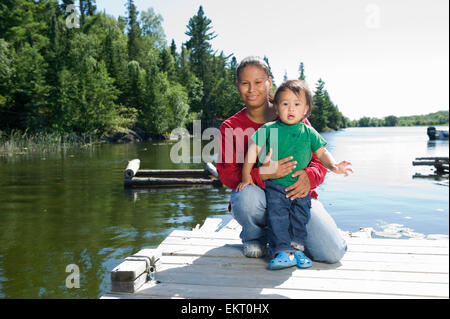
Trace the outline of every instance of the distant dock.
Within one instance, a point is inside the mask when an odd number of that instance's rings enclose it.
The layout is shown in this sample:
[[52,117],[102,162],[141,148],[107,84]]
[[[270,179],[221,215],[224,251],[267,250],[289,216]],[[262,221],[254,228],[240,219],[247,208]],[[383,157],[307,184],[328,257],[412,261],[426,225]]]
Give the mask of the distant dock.
[[418,157],[412,162],[413,166],[433,166],[436,170],[436,174],[440,175],[449,174],[449,157]]
[[333,264],[314,262],[310,269],[299,269],[295,267],[277,271],[267,270],[267,260],[243,257],[240,236],[241,227],[234,219],[223,227],[221,218],[207,218],[204,224],[191,230],[175,230],[155,249],[144,249],[129,257],[111,272],[111,290],[100,298],[105,299],[219,298],[229,299],[256,298],[334,298],[338,299],[351,298],[449,298],[449,238],[432,240],[428,239],[391,239],[365,238],[363,233],[350,234],[346,236],[348,251],[340,262]]

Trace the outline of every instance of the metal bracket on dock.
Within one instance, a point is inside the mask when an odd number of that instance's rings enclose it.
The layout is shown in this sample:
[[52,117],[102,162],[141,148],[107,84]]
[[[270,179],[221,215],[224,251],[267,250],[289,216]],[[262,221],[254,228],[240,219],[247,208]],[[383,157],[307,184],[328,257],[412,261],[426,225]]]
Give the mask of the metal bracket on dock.
[[160,260],[160,258],[159,257],[151,256],[153,257],[137,255],[133,255],[124,259],[127,261],[145,261],[146,263],[146,269],[147,277],[147,281],[152,281],[156,282],[156,274],[157,264]]

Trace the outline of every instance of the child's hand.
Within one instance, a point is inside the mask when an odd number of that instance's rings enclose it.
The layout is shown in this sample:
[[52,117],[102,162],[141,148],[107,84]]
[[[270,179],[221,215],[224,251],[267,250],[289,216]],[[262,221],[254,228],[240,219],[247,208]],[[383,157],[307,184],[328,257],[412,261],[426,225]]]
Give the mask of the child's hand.
[[236,191],[238,192],[244,189],[247,185],[251,185],[255,186],[255,185],[251,177],[252,176],[243,176],[242,178],[242,182],[237,186]]
[[352,174],[353,172],[352,168],[348,167],[348,166],[352,165],[351,163],[346,161],[343,161],[335,165],[335,169],[333,170],[332,171],[337,174],[343,174],[346,176],[348,176],[350,171]]

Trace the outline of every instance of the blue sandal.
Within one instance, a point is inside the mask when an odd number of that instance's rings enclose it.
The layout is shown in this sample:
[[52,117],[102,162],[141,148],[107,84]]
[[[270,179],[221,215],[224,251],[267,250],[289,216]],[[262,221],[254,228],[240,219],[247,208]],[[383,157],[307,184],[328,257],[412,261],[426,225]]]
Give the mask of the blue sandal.
[[269,265],[269,269],[271,270],[275,270],[287,268],[291,267],[297,264],[298,264],[296,257],[295,257],[291,259],[289,254],[285,252],[279,252],[275,258],[270,261]]
[[300,268],[308,268],[312,266],[312,262],[303,252],[299,250],[294,253],[295,258],[297,262],[296,265]]

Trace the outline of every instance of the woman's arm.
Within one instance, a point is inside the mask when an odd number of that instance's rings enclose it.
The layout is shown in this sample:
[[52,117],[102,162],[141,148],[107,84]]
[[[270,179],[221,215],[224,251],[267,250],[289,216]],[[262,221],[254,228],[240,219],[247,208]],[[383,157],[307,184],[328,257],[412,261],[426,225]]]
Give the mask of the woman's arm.
[[261,151],[261,149],[256,143],[252,142],[249,143],[251,143],[246,154],[242,170],[242,179],[241,183],[237,186],[236,191],[240,191],[244,189],[247,185],[255,185],[252,178],[251,173],[252,170],[257,160],[259,152]]
[[[221,181],[223,184],[233,190],[237,187],[242,180],[242,163],[237,163],[237,159],[235,138],[233,132],[234,128],[225,123],[220,127],[219,146],[219,153],[216,167]],[[253,182],[258,186],[265,189],[265,184],[260,176],[259,167],[253,167],[251,174]],[[225,130],[231,130],[227,133]]]

